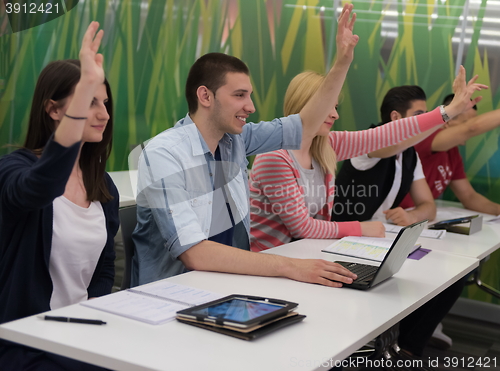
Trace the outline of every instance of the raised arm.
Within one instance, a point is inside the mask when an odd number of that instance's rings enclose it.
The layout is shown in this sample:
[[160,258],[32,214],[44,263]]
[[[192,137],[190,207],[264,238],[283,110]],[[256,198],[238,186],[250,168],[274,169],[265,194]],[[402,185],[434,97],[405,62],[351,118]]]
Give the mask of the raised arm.
[[409,148],[419,143],[435,132],[437,130],[441,128],[439,125],[420,133],[394,145],[390,146],[368,153],[368,158],[388,158],[393,156],[404,151]]
[[[81,65],[81,76],[79,81],[76,86],[70,103],[61,119],[54,136],[54,140],[63,146],[68,147],[76,143],[81,141],[86,120],[81,118],[87,117],[92,102],[97,88],[104,83],[104,72],[102,66],[103,60],[103,56],[97,52],[103,36],[104,30],[97,31],[99,26],[99,22],[92,22],[87,29],[82,42],[82,46],[79,54]],[[74,119],[75,117],[81,119]]]
[[337,37],[336,35],[337,54],[335,62],[319,88],[299,113],[303,124],[303,138],[313,138],[316,134],[320,126],[336,103],[346,77],[350,65],[353,59],[353,51],[360,37],[353,34],[353,29],[356,17],[354,12],[351,17],[353,6],[352,4],[345,4],[338,22]]
[[38,161],[34,164],[29,160],[18,156],[1,159],[0,174],[0,188],[2,188],[2,204],[6,207],[22,210],[32,210],[40,208],[52,203],[53,199],[63,194],[65,189],[66,183],[73,167],[79,151],[78,144],[81,140],[86,120],[76,120],[63,116],[64,112],[71,116],[86,117],[88,113],[97,88],[104,80],[104,74],[102,68],[102,56],[96,53],[103,35],[102,29],[96,34],[99,24],[92,21],[85,34],[80,52],[81,68],[81,76],[68,106],[64,111],[55,108],[56,101],[48,101],[46,108],[53,119],[52,114],[60,122],[54,134],[54,141],[49,141],[44,147],[43,153]]
[[[471,97],[474,92],[488,87],[486,85],[474,83],[478,77],[476,74],[466,85],[465,80],[465,70],[462,65],[455,79],[453,85],[454,90],[458,95],[445,110],[450,119],[471,107],[482,99],[482,97],[478,97],[471,101]],[[439,120],[438,125],[428,130],[423,131],[420,133],[394,145],[382,148],[368,153],[368,157],[375,158],[387,158],[395,155],[418,143],[426,138],[440,128],[441,120]],[[498,124],[500,126],[500,119]]]
[[437,134],[433,140],[431,148],[433,152],[447,151],[452,148],[463,143],[473,137],[487,132],[500,126],[500,108],[468,120],[463,123],[449,127]]
[[413,116],[397,120],[375,128],[361,131],[331,131],[329,135],[332,146],[337,154],[338,161],[363,155],[385,147],[392,146],[413,136],[431,129],[436,126],[440,127],[444,122],[441,114],[439,108],[430,112],[417,116]]
[[471,98],[473,93],[476,91],[480,91],[483,89],[488,89],[487,85],[475,83],[479,75],[476,75],[466,84],[465,75],[465,67],[461,66],[453,84],[453,91],[455,92],[455,96],[445,110],[450,119],[471,108],[479,102],[483,96],[479,96],[473,99]]

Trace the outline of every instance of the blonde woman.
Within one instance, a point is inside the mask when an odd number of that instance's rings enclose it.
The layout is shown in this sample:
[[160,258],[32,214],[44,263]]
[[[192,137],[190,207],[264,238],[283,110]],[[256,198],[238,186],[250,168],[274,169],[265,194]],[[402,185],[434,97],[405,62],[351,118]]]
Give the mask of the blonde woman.
[[[338,100],[332,103],[331,111],[317,132],[304,132],[300,150],[281,150],[259,155],[255,159],[250,177],[251,217],[251,250],[261,251],[302,238],[340,238],[346,236],[361,236],[384,237],[385,231],[381,222],[330,222],[336,192],[375,192],[369,189],[335,189],[335,171],[337,162],[387,147],[383,156],[391,156],[402,150],[396,144],[418,134],[419,140],[433,132],[445,122],[471,106],[476,101],[469,101],[473,92],[486,86],[475,83],[476,77],[465,83],[465,71],[462,67],[454,83],[457,94],[454,100],[446,109],[439,107],[428,113],[398,120],[376,128],[358,132],[330,131],[334,123],[339,117],[337,110]],[[323,75],[311,71],[298,74],[291,82],[285,95],[284,115],[298,113],[318,89],[324,79]],[[356,205],[350,205],[351,209],[341,211],[356,214]],[[407,147],[414,144],[411,140],[404,143]]]

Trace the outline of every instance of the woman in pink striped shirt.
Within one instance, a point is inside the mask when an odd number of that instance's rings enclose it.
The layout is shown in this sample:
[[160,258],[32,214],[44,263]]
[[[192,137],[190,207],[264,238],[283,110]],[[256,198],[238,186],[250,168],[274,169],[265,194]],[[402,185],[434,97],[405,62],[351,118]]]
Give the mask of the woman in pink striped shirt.
[[[376,128],[357,132],[337,131],[329,131],[338,118],[337,101],[317,133],[304,132],[300,150],[280,150],[256,156],[250,177],[251,250],[260,251],[287,243],[293,239],[308,238],[325,239],[349,236],[363,236],[382,237],[386,234],[381,222],[330,222],[333,208],[335,192],[364,192],[365,197],[378,190],[356,188],[335,190],[335,171],[337,162],[372,152],[381,148],[389,147],[385,156],[389,157],[401,151],[401,147],[390,147],[419,133],[428,132],[418,136],[422,140],[447,120],[462,112],[470,103],[471,94],[485,86],[474,83],[477,77],[465,84],[465,71],[462,67],[454,83],[454,87],[460,96],[446,107],[446,112],[442,115],[443,108],[439,107],[428,113],[398,120]],[[317,90],[325,77],[311,71],[298,74],[291,82],[285,96],[284,115],[297,114]],[[347,205],[345,210],[334,210],[338,213],[356,213],[356,209],[360,205]],[[408,142],[407,148],[416,143]]]

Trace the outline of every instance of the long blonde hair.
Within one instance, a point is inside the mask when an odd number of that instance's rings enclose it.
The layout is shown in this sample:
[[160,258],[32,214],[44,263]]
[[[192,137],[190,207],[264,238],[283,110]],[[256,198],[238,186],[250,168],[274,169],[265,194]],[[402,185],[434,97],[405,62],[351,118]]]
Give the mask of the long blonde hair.
[[[319,88],[325,77],[325,76],[312,71],[306,71],[295,76],[290,83],[287,89],[284,100],[284,115],[287,116],[293,114],[299,113],[313,95]],[[329,142],[328,136],[318,136],[313,139],[310,150],[311,155],[320,166],[325,174],[335,174],[337,161],[335,152]]]

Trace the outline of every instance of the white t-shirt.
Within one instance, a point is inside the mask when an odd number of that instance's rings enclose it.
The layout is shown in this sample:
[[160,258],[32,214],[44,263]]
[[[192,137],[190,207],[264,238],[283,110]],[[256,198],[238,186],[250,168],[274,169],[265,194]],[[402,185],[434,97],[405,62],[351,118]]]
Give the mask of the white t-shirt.
[[312,169],[304,169],[297,160],[291,151],[288,151],[293,161],[295,168],[299,170],[300,176],[297,180],[300,187],[302,187],[304,192],[304,198],[306,206],[309,211],[309,216],[314,218],[325,205],[327,201],[327,193],[325,181],[325,175],[320,166],[315,159],[312,159]]
[[107,234],[105,218],[101,203],[96,201],[92,202],[88,208],[81,207],[68,200],[63,195],[53,200],[53,211],[54,209],[52,243],[49,267],[49,271],[53,284],[53,290],[49,306],[52,310],[89,299],[87,290],[99,259],[107,240]]
[[[394,202],[400,189],[402,178],[402,155],[398,154],[396,157],[396,163],[394,180],[388,195],[381,205],[373,215],[372,219],[386,221],[385,215],[383,211],[390,209]],[[351,159],[351,165],[358,170],[362,171],[372,169],[380,160],[380,158],[369,158],[367,154]],[[423,171],[421,162],[417,153],[417,161],[413,175],[413,181],[425,179],[425,176]]]

